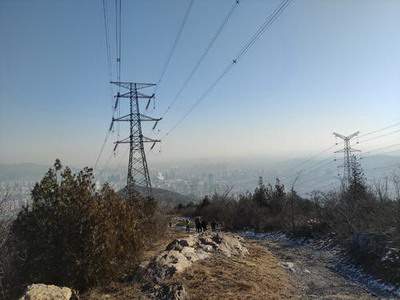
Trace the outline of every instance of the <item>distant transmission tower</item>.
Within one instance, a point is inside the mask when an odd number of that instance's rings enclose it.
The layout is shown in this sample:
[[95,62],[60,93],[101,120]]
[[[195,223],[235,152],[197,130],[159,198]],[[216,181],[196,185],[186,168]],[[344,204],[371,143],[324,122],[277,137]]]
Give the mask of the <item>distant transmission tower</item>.
[[335,153],[344,153],[343,174],[343,182],[346,182],[348,186],[349,185],[351,180],[351,165],[352,167],[351,161],[352,153],[355,152],[360,152],[360,150],[355,149],[351,147],[351,140],[356,137],[359,133],[359,131],[357,131],[350,135],[346,136],[342,135],[338,133],[334,132],[333,135],[343,140],[344,142],[344,148],[341,150],[335,151]]
[[112,129],[114,122],[129,122],[130,127],[129,136],[121,140],[115,142],[114,152],[119,144],[129,144],[129,157],[127,177],[127,191],[129,199],[132,199],[135,185],[145,188],[147,196],[151,196],[152,192],[151,188],[151,183],[144,146],[144,143],[152,143],[151,149],[153,149],[156,143],[161,141],[143,136],[141,121],[151,121],[155,122],[153,130],[161,119],[162,118],[153,118],[140,113],[140,108],[139,99],[147,99],[146,109],[149,107],[151,100],[154,100],[154,94],[150,95],[143,94],[140,90],[150,87],[155,86],[155,84],[145,83],[123,82],[111,82],[111,83],[127,90],[125,93],[118,92],[115,98],[114,110],[120,105],[120,100],[124,98],[129,99],[129,113],[112,119],[110,130]]

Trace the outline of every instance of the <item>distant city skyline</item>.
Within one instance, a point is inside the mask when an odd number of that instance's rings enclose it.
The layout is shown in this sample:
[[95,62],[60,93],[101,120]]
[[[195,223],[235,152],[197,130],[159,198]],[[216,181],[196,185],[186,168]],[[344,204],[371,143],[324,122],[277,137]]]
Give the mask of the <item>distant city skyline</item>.
[[[346,134],[359,130],[366,133],[400,120],[400,38],[398,34],[400,2],[392,0],[379,1],[367,0],[335,1],[313,0],[309,1],[293,1],[280,17],[237,65],[171,134],[165,137],[161,147],[148,154],[150,166],[182,160],[217,159],[245,159],[251,156],[280,159],[308,156],[334,144],[333,131]],[[31,162],[50,165],[56,158],[61,158],[66,165],[93,166],[111,119],[111,97],[107,64],[102,1],[2,0],[0,6],[0,163]],[[122,80],[157,82],[189,2],[182,0],[122,1]],[[197,72],[174,106],[159,124],[160,132],[153,132],[146,126],[148,136],[164,136],[217,77],[264,20],[281,1],[242,0]],[[165,111],[231,7],[232,0],[203,0],[195,1],[164,78],[158,89],[156,108],[151,114],[157,116]],[[113,166],[126,162],[125,149],[119,149],[117,158],[110,157],[117,131],[109,139],[100,163]],[[393,143],[399,138],[397,134],[361,147],[364,151]],[[108,5],[112,24],[112,3],[107,0]],[[110,32],[110,43],[114,46],[114,34]],[[127,133],[121,128],[120,136]]]
[[[229,190],[232,195],[237,195],[253,191],[257,185],[261,175],[265,184],[270,184],[274,185],[277,177],[288,191],[294,185],[297,192],[302,196],[307,196],[314,191],[326,192],[339,189],[341,181],[341,171],[340,162],[333,159],[323,157],[314,159],[305,165],[301,164],[305,160],[289,160],[278,162],[267,162],[261,159],[217,162],[211,161],[186,162],[178,164],[160,165],[154,164],[152,168],[151,173],[153,187],[180,193],[193,199],[200,199],[206,195],[211,195],[215,192],[222,193]],[[30,192],[35,183],[44,175],[48,167],[44,165],[27,164],[5,165],[0,163],[0,189],[9,190],[18,201],[14,204],[18,207],[29,199]],[[397,155],[365,156],[361,163],[368,183],[373,187],[382,184],[388,184],[389,193],[394,193],[393,176],[400,172],[399,155],[400,150],[397,150]],[[119,168],[111,167],[104,169],[97,173],[95,177],[99,187],[106,181],[118,191],[126,185],[126,166],[121,165]],[[70,166],[76,172],[75,166]]]

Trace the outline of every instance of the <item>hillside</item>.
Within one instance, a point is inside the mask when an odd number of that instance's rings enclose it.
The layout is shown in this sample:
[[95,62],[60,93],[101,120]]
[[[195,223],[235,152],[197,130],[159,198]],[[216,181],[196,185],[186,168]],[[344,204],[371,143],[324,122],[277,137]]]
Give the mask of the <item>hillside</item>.
[[[154,198],[157,200],[161,207],[167,207],[171,208],[174,207],[179,204],[183,204],[196,201],[194,199],[189,196],[183,195],[179,193],[163,189],[157,188],[152,188]],[[143,196],[145,193],[145,188],[141,186],[135,186],[135,189],[141,193]],[[126,193],[126,187],[120,191],[121,195]]]

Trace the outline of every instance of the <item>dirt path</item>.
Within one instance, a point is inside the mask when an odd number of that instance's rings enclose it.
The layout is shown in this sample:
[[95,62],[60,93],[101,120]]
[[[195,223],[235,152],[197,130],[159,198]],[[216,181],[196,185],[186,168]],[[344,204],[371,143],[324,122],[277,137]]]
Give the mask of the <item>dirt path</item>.
[[295,294],[301,299],[398,299],[386,291],[374,289],[351,278],[351,274],[343,275],[337,271],[337,267],[338,261],[337,257],[338,253],[333,249],[320,249],[314,245],[306,243],[299,243],[283,238],[265,238],[257,240],[259,244],[264,246],[276,257],[280,260],[280,264],[286,269],[292,283],[296,288]]
[[[266,234],[259,236],[245,233],[241,235],[246,237],[244,244],[250,253],[243,257],[225,257],[221,255],[214,255],[206,259],[197,261],[187,270],[174,276],[172,280],[183,284],[186,288],[191,299],[378,299],[399,299],[386,290],[380,289],[382,284],[376,289],[357,280],[352,280],[353,273],[343,274],[337,271],[338,263],[338,251],[328,247],[317,247],[311,243],[299,243],[282,236],[275,236]],[[148,299],[141,291],[141,287],[136,283],[130,282],[112,283],[106,287],[94,289],[85,295],[81,299],[91,300],[144,299]],[[167,231],[161,240],[144,254],[144,263],[154,256],[160,253],[173,239],[186,237],[187,234],[179,230],[172,229]],[[346,272],[348,266],[342,265]]]

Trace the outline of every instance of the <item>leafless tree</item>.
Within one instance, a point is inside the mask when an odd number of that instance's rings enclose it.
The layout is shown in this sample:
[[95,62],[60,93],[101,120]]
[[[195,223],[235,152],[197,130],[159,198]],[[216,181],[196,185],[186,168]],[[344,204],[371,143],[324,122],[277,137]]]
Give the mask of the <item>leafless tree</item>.
[[394,185],[395,200],[397,203],[396,221],[397,225],[396,223],[398,233],[400,233],[400,175],[395,173],[392,177],[393,187]]
[[10,211],[10,191],[8,187],[0,189],[0,297],[5,299],[5,295],[4,278],[6,274],[7,267],[9,262],[8,261],[9,256],[6,247],[6,243],[9,232],[10,222],[11,224],[11,219],[9,215]]
[[375,188],[375,193],[378,197],[379,201],[382,203],[388,200],[389,199],[388,188],[388,178],[386,177],[384,178],[379,180],[375,180],[375,181],[373,184],[374,190]]

